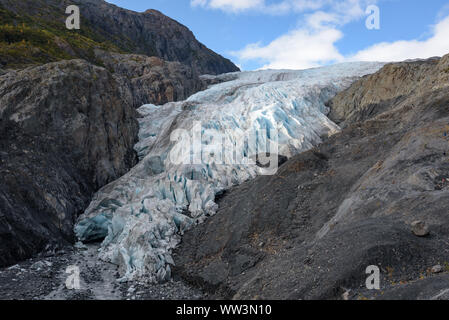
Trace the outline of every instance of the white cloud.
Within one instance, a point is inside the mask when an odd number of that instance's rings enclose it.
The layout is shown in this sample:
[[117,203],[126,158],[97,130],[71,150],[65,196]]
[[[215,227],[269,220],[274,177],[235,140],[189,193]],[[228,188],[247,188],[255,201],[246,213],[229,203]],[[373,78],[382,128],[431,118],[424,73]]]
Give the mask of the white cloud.
[[265,0],[191,0],[191,6],[200,6],[205,8],[216,9],[235,13],[245,11],[254,10],[266,13],[277,14],[281,14],[286,13],[292,10],[298,12],[298,11],[317,10],[330,0],[282,0],[273,4],[267,4]]
[[302,69],[309,68],[329,63],[342,61],[343,57],[338,51],[334,44],[343,36],[339,30],[328,28],[324,28],[321,30],[315,31],[311,31],[304,29],[296,30],[275,40],[265,47],[258,44],[253,44],[236,53],[240,60],[246,61],[251,60],[256,60],[266,62],[266,65],[262,68],[279,69]]
[[243,11],[250,9],[257,8],[264,5],[264,0],[191,0],[191,6],[197,6],[208,7],[214,9],[220,9],[226,11],[236,12]]
[[376,2],[367,0],[321,0],[317,1],[301,0],[285,0],[281,3],[295,10],[312,10],[303,13],[303,17],[301,25],[296,29],[276,39],[267,45],[263,45],[259,43],[250,44],[240,51],[231,53],[235,56],[243,63],[247,61],[254,60],[264,64],[263,68],[282,69],[303,69],[331,63],[339,62],[344,60],[343,55],[339,53],[336,44],[344,35],[339,28],[349,22],[364,16],[364,6]]
[[340,30],[342,26],[352,21],[365,17],[364,6],[370,3],[366,1],[352,0],[345,0],[337,3],[331,10],[323,11],[316,11],[304,14],[304,22],[297,29],[279,37],[267,45],[263,45],[259,43],[251,44],[239,51],[232,53],[239,59],[241,64],[250,61],[256,61],[263,64],[263,68],[284,69],[303,69],[337,62],[350,61],[400,61],[408,59],[425,58],[444,55],[449,53],[449,14],[432,27],[431,34],[426,40],[407,40],[379,43],[359,51],[352,55],[345,56],[339,52],[336,43],[345,36]]
[[346,12],[347,15],[361,13],[361,5],[365,3],[375,3],[376,0],[370,1],[372,0],[280,0],[274,3],[269,3],[265,0],[191,0],[191,5],[211,9],[221,10],[227,12],[238,13],[246,11],[255,11],[267,14],[271,14],[275,15],[293,13],[299,13],[319,10],[327,7],[331,7],[338,12]]
[[342,27],[350,22],[360,20],[366,17],[365,9],[372,4],[377,4],[380,0],[280,0],[274,3],[267,0],[191,0],[192,6],[201,6],[205,8],[220,10],[236,14],[247,11],[276,15],[295,13],[301,18],[300,23],[297,28],[279,37],[268,44],[254,43],[248,45],[241,50],[232,53],[243,65],[249,61],[256,61],[262,64],[263,68],[284,69],[303,69],[343,61],[398,61],[417,58],[427,58],[433,56],[439,56],[449,53],[449,5],[444,7],[438,14],[440,22],[433,26],[431,34],[426,40],[408,40],[379,43],[359,51],[352,55],[345,56],[337,49],[337,42],[343,38]]
[[432,36],[426,40],[419,40],[401,41],[380,43],[363,50],[348,58],[348,60],[367,61],[400,61],[408,59],[422,58],[426,58],[434,56],[441,56],[449,53],[449,15],[435,26],[433,28]]

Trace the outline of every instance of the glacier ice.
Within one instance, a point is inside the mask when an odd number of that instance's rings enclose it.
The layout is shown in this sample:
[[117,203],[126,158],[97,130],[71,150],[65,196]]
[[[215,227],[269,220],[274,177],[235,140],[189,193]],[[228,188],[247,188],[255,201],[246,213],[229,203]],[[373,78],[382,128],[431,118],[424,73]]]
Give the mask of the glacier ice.
[[[92,241],[104,238],[99,254],[101,259],[119,265],[123,281],[142,276],[153,283],[170,279],[173,262],[171,253],[186,230],[217,211],[215,196],[224,190],[265,172],[252,161],[259,149],[244,139],[254,132],[275,130],[277,147],[276,153],[288,157],[309,149],[321,142],[322,136],[337,133],[340,128],[327,118],[328,109],[324,103],[361,76],[375,72],[383,65],[379,63],[346,63],[327,67],[299,71],[271,70],[237,73],[207,77],[224,82],[214,85],[182,102],[170,103],[161,106],[145,105],[138,110],[142,116],[140,123],[139,141],[135,147],[141,161],[126,175],[101,189],[77,223],[75,231],[80,241]],[[245,141],[239,161],[232,161],[238,152],[217,155],[217,149],[209,148],[225,141],[231,145],[241,144]],[[266,145],[276,139],[268,134],[264,139],[258,136],[256,144]],[[195,134],[199,135],[202,148],[191,146]]]

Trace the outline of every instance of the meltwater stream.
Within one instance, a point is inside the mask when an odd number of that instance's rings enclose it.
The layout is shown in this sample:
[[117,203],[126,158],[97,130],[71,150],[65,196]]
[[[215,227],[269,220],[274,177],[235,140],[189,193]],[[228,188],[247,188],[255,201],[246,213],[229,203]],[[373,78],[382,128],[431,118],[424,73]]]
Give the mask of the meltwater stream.
[[[129,173],[99,191],[86,211],[80,218],[74,230],[81,241],[90,241],[104,238],[99,254],[100,259],[119,265],[123,281],[142,277],[153,282],[169,280],[173,263],[171,252],[179,242],[184,231],[216,212],[215,196],[224,190],[267,172],[253,161],[257,155],[265,152],[260,146],[269,146],[271,141],[277,145],[276,152],[270,149],[265,151],[289,157],[309,149],[321,142],[321,137],[338,132],[339,127],[327,118],[328,109],[324,104],[339,91],[349,86],[358,77],[375,72],[383,65],[379,63],[347,63],[326,67],[299,71],[273,70],[246,72],[217,76],[217,80],[234,79],[229,81],[214,85],[182,102],[170,103],[162,106],[144,105],[139,110],[141,115],[139,141],[135,148],[141,160]],[[210,148],[217,145],[240,146],[231,152]],[[198,135],[201,146],[195,145]],[[265,138],[260,136],[260,132],[266,132]]]

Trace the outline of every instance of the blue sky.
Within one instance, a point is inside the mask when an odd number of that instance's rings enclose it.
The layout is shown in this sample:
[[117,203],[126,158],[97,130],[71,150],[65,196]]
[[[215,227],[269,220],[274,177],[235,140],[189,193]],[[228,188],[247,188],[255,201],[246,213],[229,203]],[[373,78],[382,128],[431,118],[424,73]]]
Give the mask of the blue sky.
[[[136,11],[144,11],[148,9],[156,9],[185,25],[196,35],[197,39],[213,50],[230,59],[245,70],[252,70],[262,68],[282,68],[299,69],[353,60],[395,61],[413,58],[422,58],[449,53],[449,1],[445,0],[264,0],[106,0],[119,6]],[[371,5],[376,5],[380,11],[380,30],[368,30],[365,22],[369,15],[365,10]]]

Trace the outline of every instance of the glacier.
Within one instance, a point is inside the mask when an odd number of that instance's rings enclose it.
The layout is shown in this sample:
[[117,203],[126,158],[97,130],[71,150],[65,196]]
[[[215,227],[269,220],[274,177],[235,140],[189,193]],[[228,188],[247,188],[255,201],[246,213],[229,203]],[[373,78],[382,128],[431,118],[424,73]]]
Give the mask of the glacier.
[[[235,73],[216,76],[203,76],[215,84],[183,101],[170,103],[161,106],[145,105],[138,109],[140,126],[139,141],[135,146],[140,162],[127,174],[98,191],[90,204],[75,226],[75,233],[81,242],[103,240],[98,258],[120,266],[121,281],[141,278],[151,282],[162,282],[170,279],[174,263],[171,252],[179,243],[184,232],[214,214],[219,209],[215,201],[216,195],[260,174],[273,174],[256,161],[259,154],[270,158],[270,163],[279,156],[289,157],[312,148],[321,142],[323,137],[337,133],[341,129],[326,116],[330,110],[324,104],[359,77],[379,71],[383,63],[355,62],[305,70],[270,70]],[[267,132],[264,137],[259,132]]]

